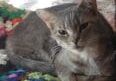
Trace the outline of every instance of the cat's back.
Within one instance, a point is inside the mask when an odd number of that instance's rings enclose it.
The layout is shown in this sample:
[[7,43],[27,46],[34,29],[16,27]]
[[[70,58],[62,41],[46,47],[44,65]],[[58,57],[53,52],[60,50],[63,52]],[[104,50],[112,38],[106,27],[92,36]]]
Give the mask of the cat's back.
[[30,53],[31,55],[33,52],[34,51],[41,49],[42,49],[43,45],[44,44],[47,39],[48,41],[49,34],[49,30],[47,28],[45,23],[37,16],[35,12],[30,12],[27,16],[23,21],[24,22],[22,22],[15,27],[7,39],[6,45],[6,49],[7,49],[9,55],[11,52],[11,51],[15,53],[13,54],[22,55],[28,57]]
[[[25,17],[24,20],[14,28],[11,34],[8,38],[9,39],[10,38],[14,39],[18,39],[19,41],[19,38],[24,38],[25,41],[27,39],[25,38],[30,39],[31,39],[31,37],[38,35],[42,36],[40,35],[44,34],[48,34],[49,32],[49,31],[46,26],[44,22],[39,18],[35,12],[29,12],[27,16],[26,15],[26,19]],[[30,36],[29,37],[29,38],[26,37]]]

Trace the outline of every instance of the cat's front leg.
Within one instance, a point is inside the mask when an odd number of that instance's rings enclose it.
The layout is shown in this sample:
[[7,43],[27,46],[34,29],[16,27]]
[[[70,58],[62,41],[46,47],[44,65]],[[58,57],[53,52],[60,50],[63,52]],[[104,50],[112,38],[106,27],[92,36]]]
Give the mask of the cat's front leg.
[[60,64],[57,62],[55,62],[55,69],[57,74],[61,81],[78,81],[78,78],[76,74],[75,74],[71,71],[65,66],[61,64]]

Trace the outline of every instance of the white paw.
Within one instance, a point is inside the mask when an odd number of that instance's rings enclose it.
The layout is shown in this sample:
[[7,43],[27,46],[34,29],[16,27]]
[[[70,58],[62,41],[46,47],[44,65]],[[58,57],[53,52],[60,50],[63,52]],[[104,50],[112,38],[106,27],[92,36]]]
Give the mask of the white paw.
[[5,50],[0,50],[0,65],[4,65],[7,64],[8,58],[6,52],[5,54]]

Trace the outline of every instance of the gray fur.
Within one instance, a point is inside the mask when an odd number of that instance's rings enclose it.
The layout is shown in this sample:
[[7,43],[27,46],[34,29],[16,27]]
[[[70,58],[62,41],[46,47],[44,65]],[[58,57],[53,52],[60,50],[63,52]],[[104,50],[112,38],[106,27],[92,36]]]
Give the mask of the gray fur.
[[[47,8],[42,10],[38,10],[37,13],[33,12],[26,18],[24,22],[18,25],[19,26],[14,29],[14,34],[10,37],[8,38],[7,45],[7,50],[12,63],[13,61],[15,65],[16,58],[18,60],[23,59],[22,62],[16,61],[18,63],[22,65],[30,68],[33,69],[38,66],[39,71],[47,72],[51,71],[55,69],[59,78],[63,81],[115,81],[116,71],[114,67],[115,58],[112,58],[115,56],[113,52],[115,48],[112,41],[113,37],[113,32],[110,26],[103,17],[96,9],[95,0],[83,0],[83,2],[79,5],[74,5],[64,9],[59,10],[60,6],[58,9],[52,10],[53,6],[52,8]],[[36,61],[31,61],[33,59],[38,61],[38,63],[34,62]],[[15,57],[15,56],[19,55],[19,58]],[[112,77],[111,79],[108,77]],[[11,57],[14,57],[14,61],[13,58]],[[95,77],[97,76],[98,78]]]

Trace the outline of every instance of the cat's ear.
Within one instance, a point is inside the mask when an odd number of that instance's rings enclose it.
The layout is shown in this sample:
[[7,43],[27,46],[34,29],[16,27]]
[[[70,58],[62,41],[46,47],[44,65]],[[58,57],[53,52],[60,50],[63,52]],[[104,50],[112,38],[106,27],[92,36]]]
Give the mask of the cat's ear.
[[84,22],[82,23],[86,22],[85,23],[90,21],[94,21],[97,16],[98,11],[97,13],[97,7],[96,0],[83,0],[80,5],[78,9],[79,12],[80,22]]
[[55,23],[57,19],[55,14],[45,9],[38,9],[36,12],[39,17],[45,22],[49,29],[53,28],[52,25],[53,24]]
[[92,8],[93,10],[97,10],[97,4],[96,0],[83,0],[82,3],[84,5],[88,8]]

